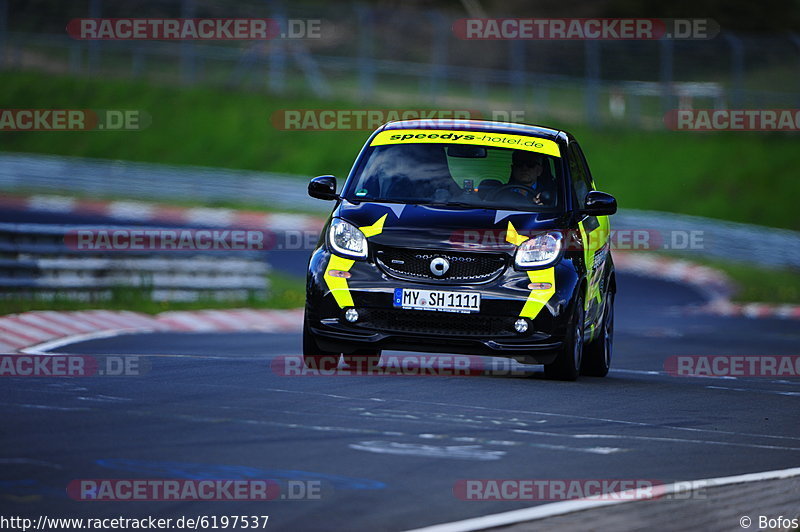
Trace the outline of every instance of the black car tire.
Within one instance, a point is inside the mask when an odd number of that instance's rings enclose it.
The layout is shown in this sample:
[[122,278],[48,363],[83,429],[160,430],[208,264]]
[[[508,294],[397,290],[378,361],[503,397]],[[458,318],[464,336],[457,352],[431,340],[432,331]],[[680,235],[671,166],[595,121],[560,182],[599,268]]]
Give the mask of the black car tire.
[[582,360],[583,352],[584,319],[585,315],[583,297],[579,296],[575,302],[572,316],[569,322],[567,336],[561,351],[556,359],[550,364],[544,365],[545,375],[547,378],[557,380],[572,381],[576,380],[579,374]]
[[323,350],[318,347],[309,329],[305,319],[304,318],[303,335],[303,360],[306,367],[312,369],[326,371],[334,370],[338,365],[341,354]]
[[606,299],[606,307],[604,311],[604,316],[601,328],[601,334],[584,347],[583,363],[581,369],[581,375],[600,377],[606,376],[610,368],[613,345],[614,313],[614,300],[615,294],[609,290]]
[[381,350],[365,349],[361,350],[358,350],[351,354],[344,354],[343,357],[345,363],[349,366],[351,370],[356,370],[360,372],[369,371],[376,369],[380,363],[381,357]]

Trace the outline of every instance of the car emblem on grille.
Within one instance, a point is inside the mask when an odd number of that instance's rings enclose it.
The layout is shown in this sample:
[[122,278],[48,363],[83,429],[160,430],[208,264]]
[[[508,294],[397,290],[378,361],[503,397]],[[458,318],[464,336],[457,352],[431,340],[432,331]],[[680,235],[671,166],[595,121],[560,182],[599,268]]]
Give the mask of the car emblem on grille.
[[430,264],[430,269],[432,273],[436,276],[441,277],[449,270],[450,264],[448,260],[442,257],[437,257],[432,260]]

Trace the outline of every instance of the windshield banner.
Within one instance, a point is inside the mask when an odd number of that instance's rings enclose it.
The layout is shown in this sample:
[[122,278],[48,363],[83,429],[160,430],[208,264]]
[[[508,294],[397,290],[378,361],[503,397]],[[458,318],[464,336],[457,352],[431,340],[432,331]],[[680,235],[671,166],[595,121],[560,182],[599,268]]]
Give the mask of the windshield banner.
[[428,130],[411,129],[407,130],[389,130],[378,133],[371,142],[372,146],[399,144],[431,143],[476,145],[515,149],[536,152],[557,157],[561,157],[559,148],[556,142],[546,139],[522,135],[515,135],[490,132],[447,130]]

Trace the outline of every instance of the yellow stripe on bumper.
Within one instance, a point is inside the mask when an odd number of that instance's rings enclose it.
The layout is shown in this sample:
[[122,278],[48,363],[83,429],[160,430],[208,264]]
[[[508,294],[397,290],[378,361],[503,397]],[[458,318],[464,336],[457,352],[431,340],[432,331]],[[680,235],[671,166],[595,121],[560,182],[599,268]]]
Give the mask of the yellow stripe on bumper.
[[334,277],[329,274],[330,270],[337,270],[346,272],[350,270],[355,261],[351,259],[346,259],[332,254],[324,275],[324,279],[327,285],[338,305],[342,308],[354,305],[347,281],[347,279],[340,277]]
[[[328,273],[332,270],[337,270],[345,272],[349,271],[355,262],[353,259],[348,259],[332,254],[324,275],[324,279],[333,296],[340,308],[350,307],[354,306],[354,304],[347,280],[341,277],[333,277]],[[365,226],[359,228],[365,236],[367,238],[380,234],[383,230],[384,224],[387,218],[388,214],[381,216],[373,225]]]
[[529,271],[527,273],[531,283],[549,283],[551,288],[544,290],[531,290],[527,300],[520,313],[520,317],[535,318],[549,300],[556,292],[555,285],[555,267],[545,269]]

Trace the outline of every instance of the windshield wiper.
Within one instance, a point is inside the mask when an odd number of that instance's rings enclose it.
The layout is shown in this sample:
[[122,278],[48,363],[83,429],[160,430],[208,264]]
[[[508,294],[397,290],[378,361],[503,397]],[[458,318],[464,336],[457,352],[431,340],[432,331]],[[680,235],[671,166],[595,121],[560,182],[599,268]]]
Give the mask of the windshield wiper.
[[473,203],[454,201],[448,202],[421,202],[418,204],[422,205],[438,207],[461,207],[475,209],[486,209],[487,207],[479,205]]
[[370,198],[344,198],[353,203],[357,202],[380,203],[403,204],[409,205],[417,203],[417,201],[413,199],[405,200],[392,200],[380,198],[376,199]]

